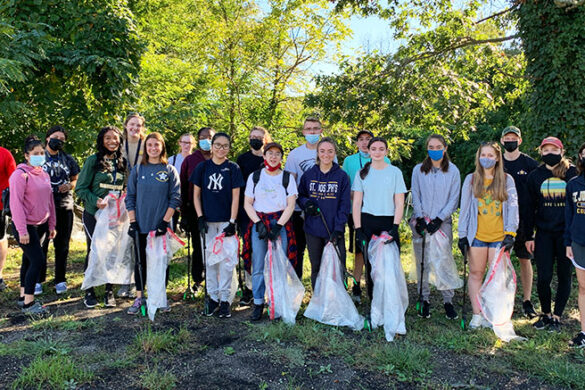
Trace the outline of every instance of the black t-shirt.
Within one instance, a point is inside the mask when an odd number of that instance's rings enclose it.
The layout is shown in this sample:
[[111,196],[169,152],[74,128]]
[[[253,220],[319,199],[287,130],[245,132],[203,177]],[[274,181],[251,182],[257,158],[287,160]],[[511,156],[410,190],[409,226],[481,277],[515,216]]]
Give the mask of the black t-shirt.
[[[251,151],[247,151],[241,155],[237,159],[237,163],[241,170],[243,175],[244,183],[246,183],[249,176],[255,171],[264,167],[264,160],[263,156],[258,156],[254,155]],[[240,203],[238,215],[238,223],[243,230],[246,227],[249,221],[249,218],[243,207],[244,199],[244,191],[242,190],[240,194]]]
[[517,191],[519,204],[520,223],[522,224],[527,211],[526,208],[529,201],[528,196],[527,181],[529,173],[538,167],[538,162],[529,156],[523,153],[515,160],[511,161],[504,159],[504,170],[513,177]]
[[78,175],[80,173],[80,169],[76,161],[69,155],[61,151],[57,155],[52,155],[46,151],[45,156],[46,159],[42,169],[49,174],[51,180],[51,184],[54,197],[55,207],[63,209],[72,210],[74,205],[72,192],[60,193],[58,189],[60,185],[72,182],[71,181],[71,177]]

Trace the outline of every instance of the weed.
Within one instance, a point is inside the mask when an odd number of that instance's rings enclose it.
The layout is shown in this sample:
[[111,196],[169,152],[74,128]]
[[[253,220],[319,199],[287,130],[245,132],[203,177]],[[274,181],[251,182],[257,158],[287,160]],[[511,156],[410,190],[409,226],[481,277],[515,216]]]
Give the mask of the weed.
[[176,376],[170,372],[162,371],[155,367],[155,368],[142,375],[141,386],[146,389],[151,390],[166,390],[175,388],[177,380]]
[[135,350],[149,354],[155,354],[159,352],[175,352],[183,345],[187,345],[190,338],[190,332],[183,328],[176,332],[171,329],[158,332],[153,330],[149,323],[146,329],[136,335],[134,345]]
[[82,367],[76,365],[70,356],[55,355],[44,358],[38,357],[27,367],[22,370],[18,377],[12,384],[13,389],[29,388],[66,389],[76,388],[80,385],[89,383],[93,378],[93,374]]
[[224,353],[226,356],[230,356],[236,353],[236,352],[233,347],[229,346],[224,348]]
[[76,331],[87,328],[91,327],[96,324],[90,320],[81,320],[72,315],[68,315],[58,316],[52,315],[47,318],[36,320],[31,323],[31,327],[36,330],[53,330]]

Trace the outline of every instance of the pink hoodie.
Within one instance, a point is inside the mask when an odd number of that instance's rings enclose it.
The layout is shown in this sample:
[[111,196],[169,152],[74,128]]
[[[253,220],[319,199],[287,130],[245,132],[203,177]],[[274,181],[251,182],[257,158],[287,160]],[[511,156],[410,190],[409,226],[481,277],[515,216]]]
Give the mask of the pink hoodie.
[[54,201],[50,179],[50,176],[42,169],[32,167],[27,164],[19,164],[9,179],[10,197],[10,208],[13,221],[19,234],[22,235],[28,234],[26,225],[40,225],[48,221],[50,231],[55,229],[56,221]]

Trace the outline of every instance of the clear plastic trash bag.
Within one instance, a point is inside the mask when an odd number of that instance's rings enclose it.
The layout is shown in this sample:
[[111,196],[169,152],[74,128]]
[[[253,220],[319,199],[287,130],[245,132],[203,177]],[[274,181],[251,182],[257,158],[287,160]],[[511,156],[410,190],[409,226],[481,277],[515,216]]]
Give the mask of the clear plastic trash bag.
[[344,285],[343,281],[344,277],[339,257],[332,243],[328,243],[325,247],[322,256],[320,269],[316,280],[315,289],[310,302],[305,311],[304,316],[325,324],[336,326],[347,326],[355,330],[362,330],[364,323],[364,319],[358,312]]
[[206,243],[207,253],[207,257],[206,261],[208,265],[214,265],[220,262],[225,261],[233,267],[238,264],[239,248],[239,238],[235,235],[226,238],[225,233],[221,233],[216,236],[208,239]]
[[154,230],[148,233],[146,247],[146,260],[147,272],[146,289],[148,293],[147,306],[148,315],[151,321],[154,321],[155,316],[157,309],[166,307],[168,306],[165,281],[166,277],[166,271],[169,263],[172,259],[174,254],[186,244],[170,229],[167,229],[166,235],[156,236]]
[[461,288],[463,285],[463,280],[459,277],[456,265],[453,256],[451,243],[448,236],[440,229],[425,239],[429,242],[428,255],[425,259],[428,263],[430,267],[429,282],[435,286],[439,290],[449,290]]
[[269,313],[270,319],[280,318],[287,324],[294,325],[296,317],[301,305],[305,290],[288,259],[282,245],[280,236],[276,242],[268,241],[268,249],[265,257],[264,276]]
[[515,334],[511,320],[513,312],[516,289],[516,275],[508,252],[498,246],[494,258],[490,261],[489,269],[477,298],[482,314],[487,321],[491,324],[495,334],[502,340],[507,342],[514,339],[524,339]]
[[125,204],[125,193],[121,197],[111,192],[105,199],[107,203],[106,207],[97,211],[95,215],[96,223],[92,238],[87,268],[84,274],[84,278],[81,289],[85,290],[89,288],[103,285],[107,283],[114,284],[128,284],[132,279],[134,268],[134,261],[132,253],[133,245],[132,238],[128,235],[129,219]]
[[368,248],[368,258],[372,265],[371,276],[374,282],[373,297],[371,305],[371,325],[374,329],[383,325],[387,341],[393,341],[395,334],[406,334],[405,315],[408,305],[408,294],[406,282],[400,259],[399,251],[395,242],[388,242],[391,238],[386,231],[379,236],[373,236]]

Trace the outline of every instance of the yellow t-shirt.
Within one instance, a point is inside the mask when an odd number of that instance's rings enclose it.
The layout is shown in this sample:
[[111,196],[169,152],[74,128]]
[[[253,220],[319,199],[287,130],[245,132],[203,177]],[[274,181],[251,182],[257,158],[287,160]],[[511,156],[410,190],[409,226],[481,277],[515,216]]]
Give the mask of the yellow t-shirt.
[[[494,199],[493,200],[491,191],[486,191],[483,197],[478,199],[478,225],[476,236],[475,238],[484,242],[495,242],[502,241],[505,236],[503,224],[502,207],[502,202]],[[493,179],[484,179],[484,190],[492,183]]]

